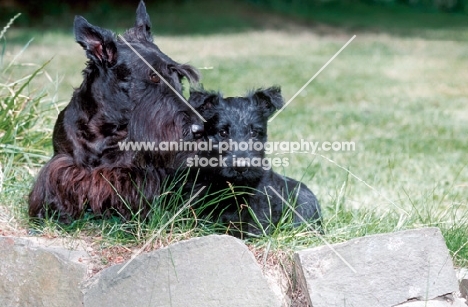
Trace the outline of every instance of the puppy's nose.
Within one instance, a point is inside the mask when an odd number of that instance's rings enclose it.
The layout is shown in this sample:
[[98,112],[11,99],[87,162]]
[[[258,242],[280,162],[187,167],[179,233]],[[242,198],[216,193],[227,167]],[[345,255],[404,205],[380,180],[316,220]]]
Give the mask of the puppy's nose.
[[246,173],[250,165],[250,163],[244,159],[239,159],[238,161],[237,159],[234,165],[235,170],[240,173]]
[[238,173],[243,174],[247,172],[248,171],[248,167],[244,166],[246,167],[235,167],[235,169]]
[[191,126],[191,130],[194,138],[197,139],[201,138],[203,135],[204,131],[204,127],[201,125],[194,124]]

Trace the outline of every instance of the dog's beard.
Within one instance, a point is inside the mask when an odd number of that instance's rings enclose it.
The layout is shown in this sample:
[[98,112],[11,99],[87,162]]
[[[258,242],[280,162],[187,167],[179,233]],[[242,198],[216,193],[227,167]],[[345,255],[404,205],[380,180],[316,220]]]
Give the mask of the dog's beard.
[[249,167],[244,171],[240,171],[233,167],[223,167],[225,168],[220,168],[219,173],[223,178],[229,179],[236,183],[244,183],[246,184],[253,181],[259,180],[262,176],[264,172],[264,170],[260,167]]
[[[214,167],[206,167],[223,178],[234,183],[247,185],[252,182],[258,181],[263,175],[265,171],[261,166],[251,165],[254,158],[257,162],[262,161],[264,156],[260,151],[246,156],[244,152],[241,154],[236,154],[232,152],[225,152],[224,154],[220,154],[216,151],[211,151],[208,159],[214,158],[218,163],[218,165]],[[241,161],[245,159],[243,164]]]

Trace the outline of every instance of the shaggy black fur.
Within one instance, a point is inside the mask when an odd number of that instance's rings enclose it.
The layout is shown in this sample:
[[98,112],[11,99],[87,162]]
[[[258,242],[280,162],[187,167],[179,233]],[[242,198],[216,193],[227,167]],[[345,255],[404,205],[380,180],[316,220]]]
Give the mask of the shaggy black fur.
[[[273,187],[283,198],[294,204],[297,212],[305,219],[319,225],[321,216],[319,204],[314,194],[302,183],[274,172],[265,157],[264,147],[255,149],[254,143],[259,142],[264,145],[267,140],[267,120],[274,112],[282,107],[284,103],[279,86],[266,89],[260,89],[250,93],[244,97],[223,98],[221,94],[206,91],[202,89],[192,90],[189,101],[206,120],[205,129],[207,140],[211,141],[214,149],[204,152],[199,152],[199,163],[201,158],[213,159],[212,163],[219,162],[218,167],[197,167],[195,159],[188,160],[197,172],[192,172],[192,176],[197,176],[197,186],[209,186],[209,193],[231,190],[237,194],[222,200],[214,212],[225,222],[236,224],[244,231],[257,234],[262,231],[249,213],[246,205],[253,211],[264,230],[268,233],[280,220],[283,214],[288,207],[269,187]],[[247,149],[233,146],[220,153],[219,148],[231,142],[253,144]],[[292,222],[296,225],[302,221],[295,214]]]
[[[180,166],[190,153],[167,151],[136,152],[119,150],[119,141],[149,141],[157,143],[164,141],[194,140],[203,129],[203,123],[194,113],[129,47],[126,43],[109,30],[94,26],[78,15],[73,23],[76,40],[84,49],[88,58],[87,66],[83,72],[83,83],[76,89],[70,102],[59,115],[53,131],[54,156],[41,170],[29,196],[29,216],[42,218],[55,213],[61,222],[68,222],[79,217],[87,207],[97,215],[109,216],[114,211],[126,218],[137,212],[145,214],[149,204],[159,193],[160,184],[172,170]],[[198,82],[199,74],[192,66],[178,63],[169,58],[153,43],[150,20],[143,1],[138,6],[135,26],[122,35],[164,79],[181,94],[182,90],[181,79],[186,78],[191,82]]]

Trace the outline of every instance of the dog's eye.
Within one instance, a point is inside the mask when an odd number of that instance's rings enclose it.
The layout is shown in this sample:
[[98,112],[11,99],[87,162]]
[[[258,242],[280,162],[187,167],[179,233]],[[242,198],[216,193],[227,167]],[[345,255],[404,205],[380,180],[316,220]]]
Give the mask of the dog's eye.
[[160,80],[159,76],[155,73],[154,72],[150,74],[150,81],[154,83],[159,83],[160,81]]
[[219,135],[224,138],[228,137],[229,134],[228,131],[223,129],[224,130],[220,130],[219,133]]
[[250,132],[250,136],[253,138],[257,137],[258,136],[258,132],[254,130],[251,130]]

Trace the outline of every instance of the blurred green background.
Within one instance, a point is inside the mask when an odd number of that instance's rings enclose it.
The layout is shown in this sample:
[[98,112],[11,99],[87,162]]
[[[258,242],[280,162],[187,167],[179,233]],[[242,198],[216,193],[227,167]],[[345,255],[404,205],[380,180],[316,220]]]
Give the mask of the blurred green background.
[[[467,9],[464,0],[299,0],[227,0],[223,1],[209,0],[159,0],[146,3],[160,34],[203,34],[226,31],[238,31],[262,28],[271,24],[271,14],[291,18],[308,25],[318,22],[324,22],[330,25],[347,27],[354,30],[370,27],[384,31],[412,32],[416,28],[454,27],[466,25]],[[68,1],[51,0],[47,1],[31,0],[1,0],[0,5],[0,20],[3,24],[18,12],[23,13],[22,19],[17,20],[16,25],[42,29],[69,29],[74,15],[86,15],[90,21],[99,21],[102,26],[116,29],[127,27],[132,18],[131,14],[138,2],[126,0],[117,3],[110,1]],[[281,28],[281,24],[272,24]]]
[[[269,141],[355,141],[357,150],[351,152],[285,153],[290,160],[290,167],[275,170],[304,181],[317,195],[324,209],[325,226],[331,242],[368,234],[426,226],[441,227],[453,256],[460,264],[468,262],[468,124],[468,14],[463,0],[420,0],[400,1],[344,0],[336,1],[248,0],[146,1],[156,45],[176,61],[190,64],[200,69],[205,88],[222,91],[226,96],[238,96],[253,88],[280,85],[287,101],[354,35],[358,37],[269,125]],[[73,15],[82,15],[93,24],[121,33],[134,24],[137,1],[79,1],[36,1],[2,0],[0,4],[1,29],[17,12],[23,12],[0,40],[0,101],[12,102],[11,109],[0,110],[6,119],[0,123],[0,160],[5,176],[0,202],[19,219],[25,216],[26,196],[37,172],[51,155],[51,132],[58,112],[69,102],[73,89],[80,85],[86,58],[80,46],[73,41]],[[18,103],[8,98],[19,89],[24,79],[47,61],[51,61],[23,88]],[[24,111],[32,100],[35,104]]]

